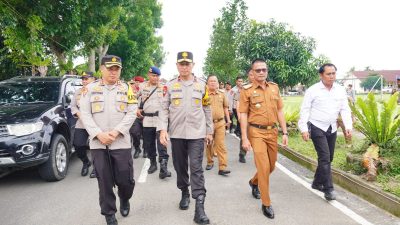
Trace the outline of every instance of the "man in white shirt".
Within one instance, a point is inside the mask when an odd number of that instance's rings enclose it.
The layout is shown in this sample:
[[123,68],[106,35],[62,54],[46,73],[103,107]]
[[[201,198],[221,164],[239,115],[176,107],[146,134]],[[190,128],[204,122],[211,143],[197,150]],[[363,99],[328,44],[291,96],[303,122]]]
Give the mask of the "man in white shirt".
[[347,95],[345,89],[341,86],[335,83],[336,77],[336,66],[329,63],[321,66],[319,70],[320,82],[313,85],[306,91],[301,108],[300,117],[298,124],[304,141],[312,140],[318,156],[318,166],[313,180],[312,188],[316,189],[325,193],[326,200],[335,200],[337,196],[333,193],[333,189],[331,170],[331,163],[333,159],[335,145],[337,134],[337,126],[336,122],[340,112],[346,129],[346,136],[351,136],[352,125],[351,112],[350,108],[348,104]]

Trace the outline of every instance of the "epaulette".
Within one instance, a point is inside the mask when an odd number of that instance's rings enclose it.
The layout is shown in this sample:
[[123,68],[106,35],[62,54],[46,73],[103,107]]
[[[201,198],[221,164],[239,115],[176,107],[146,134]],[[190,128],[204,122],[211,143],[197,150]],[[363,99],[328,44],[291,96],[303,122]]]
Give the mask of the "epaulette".
[[245,85],[244,84],[243,89],[245,89],[246,90],[252,87],[252,83],[250,83]]
[[279,85],[271,81],[266,82],[269,84],[277,85],[277,86]]
[[219,89],[217,90],[221,93],[225,93],[225,90],[221,89]]
[[173,78],[167,82],[171,82],[177,79],[178,79],[178,77],[174,77],[176,78]]
[[195,77],[200,81],[201,81],[205,83],[207,83],[206,79],[202,77]]

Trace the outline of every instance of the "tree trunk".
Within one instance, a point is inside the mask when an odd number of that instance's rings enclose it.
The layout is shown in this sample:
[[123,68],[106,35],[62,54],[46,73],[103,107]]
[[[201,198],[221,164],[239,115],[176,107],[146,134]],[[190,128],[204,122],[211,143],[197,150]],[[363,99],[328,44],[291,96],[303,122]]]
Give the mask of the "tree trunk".
[[94,72],[96,71],[95,62],[95,49],[91,49],[90,52],[88,63],[89,70],[90,72]]
[[98,47],[97,52],[99,56],[99,65],[101,65],[101,61],[102,59],[106,54],[108,50],[109,46],[107,43],[106,45],[102,45]]

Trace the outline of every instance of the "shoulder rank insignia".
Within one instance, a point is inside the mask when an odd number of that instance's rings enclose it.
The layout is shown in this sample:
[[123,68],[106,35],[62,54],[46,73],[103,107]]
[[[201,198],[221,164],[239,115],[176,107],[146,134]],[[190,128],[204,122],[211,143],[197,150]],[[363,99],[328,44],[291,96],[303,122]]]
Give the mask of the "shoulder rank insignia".
[[138,102],[136,97],[130,85],[128,85],[127,98],[128,96],[128,104],[137,104],[137,102]]
[[218,92],[223,93],[225,93],[225,90],[221,89],[218,89]]
[[279,85],[271,81],[269,81],[266,83],[274,85]]
[[247,84],[242,87],[246,90],[252,87],[252,86],[251,82],[250,84]]

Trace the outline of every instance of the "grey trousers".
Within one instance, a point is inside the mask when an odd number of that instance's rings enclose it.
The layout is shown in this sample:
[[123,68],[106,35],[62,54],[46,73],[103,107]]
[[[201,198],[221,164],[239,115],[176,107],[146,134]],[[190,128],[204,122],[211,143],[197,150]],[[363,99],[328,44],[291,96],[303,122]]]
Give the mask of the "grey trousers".
[[[171,138],[172,153],[173,163],[175,170],[177,174],[177,187],[182,190],[186,189],[190,184],[191,188],[192,196],[195,200],[200,195],[205,195],[206,191],[205,187],[205,183],[202,164],[204,151],[204,139],[179,139]],[[190,178],[189,180],[188,167],[190,163]]]

